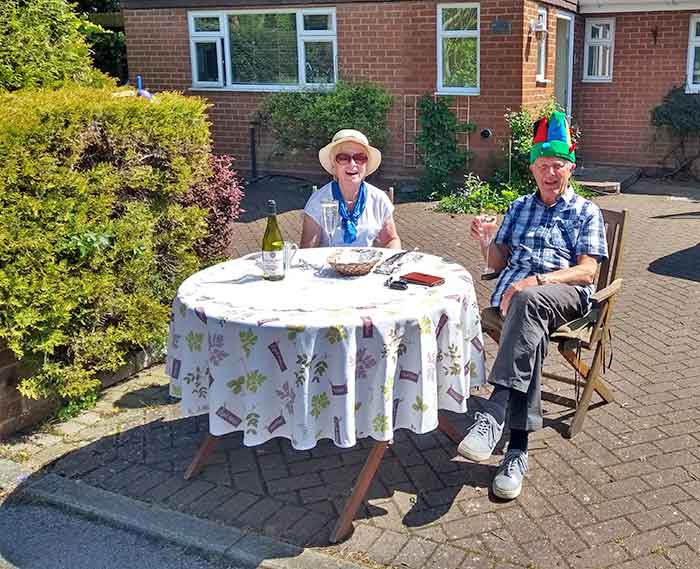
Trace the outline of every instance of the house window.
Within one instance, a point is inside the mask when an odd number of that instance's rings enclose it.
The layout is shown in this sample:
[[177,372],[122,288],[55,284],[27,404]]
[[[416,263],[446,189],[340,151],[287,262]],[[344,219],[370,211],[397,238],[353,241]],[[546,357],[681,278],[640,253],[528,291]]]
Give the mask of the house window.
[[331,86],[337,81],[337,55],[335,10],[331,8],[322,9],[201,12],[189,12],[189,19],[193,83],[194,88],[226,88],[234,90],[273,91],[297,89],[310,86]]
[[[537,43],[538,52],[536,80],[539,81],[545,81],[545,75],[547,59],[547,34],[544,34],[542,39]],[[539,28],[547,30],[547,7],[538,7],[538,18],[537,23]]]
[[460,4],[440,4],[437,8],[437,42],[438,92],[450,94],[479,94],[479,69],[480,15],[479,4],[469,3]]
[[610,82],[612,79],[615,21],[612,17],[608,19],[590,19],[586,21],[584,59],[584,81]]
[[689,46],[688,50],[687,89],[688,93],[700,93],[700,15],[691,16],[690,25]]

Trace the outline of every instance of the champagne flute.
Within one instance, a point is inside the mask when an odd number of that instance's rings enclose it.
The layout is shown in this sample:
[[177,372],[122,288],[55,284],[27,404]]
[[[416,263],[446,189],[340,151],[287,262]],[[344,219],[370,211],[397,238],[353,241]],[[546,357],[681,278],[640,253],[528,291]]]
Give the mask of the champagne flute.
[[481,208],[478,216],[479,226],[480,244],[483,256],[485,260],[485,265],[481,269],[481,280],[489,280],[498,276],[498,272],[493,268],[489,262],[489,253],[490,247],[495,237],[498,227],[497,216],[494,210]]
[[328,245],[332,247],[333,241],[333,235],[335,234],[339,221],[339,215],[338,202],[334,200],[332,201],[325,201],[321,203],[323,227],[328,236]]

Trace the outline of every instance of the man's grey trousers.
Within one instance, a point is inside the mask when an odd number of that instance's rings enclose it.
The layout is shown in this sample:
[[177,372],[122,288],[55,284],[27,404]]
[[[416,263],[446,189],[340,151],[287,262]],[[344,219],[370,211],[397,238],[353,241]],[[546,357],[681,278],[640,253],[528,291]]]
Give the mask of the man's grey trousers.
[[581,296],[576,287],[564,284],[549,284],[541,286],[528,287],[512,296],[502,329],[498,352],[489,379],[490,384],[503,386],[527,394],[526,404],[516,404],[524,398],[511,398],[509,409],[509,425],[511,429],[534,431],[542,428],[541,380],[543,364],[546,357],[550,334],[561,325],[584,315],[588,308],[583,302]]

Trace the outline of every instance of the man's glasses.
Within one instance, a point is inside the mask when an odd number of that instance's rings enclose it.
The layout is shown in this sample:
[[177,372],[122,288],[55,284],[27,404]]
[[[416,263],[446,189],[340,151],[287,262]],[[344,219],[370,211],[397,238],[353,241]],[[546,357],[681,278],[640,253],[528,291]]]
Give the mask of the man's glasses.
[[368,158],[367,154],[363,153],[350,154],[346,153],[339,153],[335,155],[335,159],[336,163],[341,164],[348,164],[352,160],[359,165],[365,164],[368,162]]

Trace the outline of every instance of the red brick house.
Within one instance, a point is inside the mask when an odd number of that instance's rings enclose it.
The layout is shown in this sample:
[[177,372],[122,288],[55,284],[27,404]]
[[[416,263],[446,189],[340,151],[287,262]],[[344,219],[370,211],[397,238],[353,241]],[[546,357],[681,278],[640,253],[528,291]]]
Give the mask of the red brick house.
[[[655,166],[665,147],[654,141],[648,115],[672,86],[686,84],[689,91],[700,92],[700,0],[488,0],[461,2],[413,0],[122,0],[130,73],[140,74],[151,91],[174,89],[209,98],[216,151],[234,154],[242,171],[250,169],[250,123],[265,93],[332,84],[338,79],[366,79],[386,86],[396,98],[389,119],[392,134],[380,173],[386,177],[416,177],[416,101],[425,93],[454,96],[453,107],[459,117],[474,122],[478,129],[462,141],[474,152],[470,167],[480,172],[488,172],[508,131],[503,116],[506,109],[534,105],[553,96],[573,114],[584,135],[578,154],[587,162]],[[259,171],[321,172],[313,156],[303,160],[270,159],[270,138],[259,131],[255,137]],[[484,128],[494,133],[488,139],[479,135]]]

